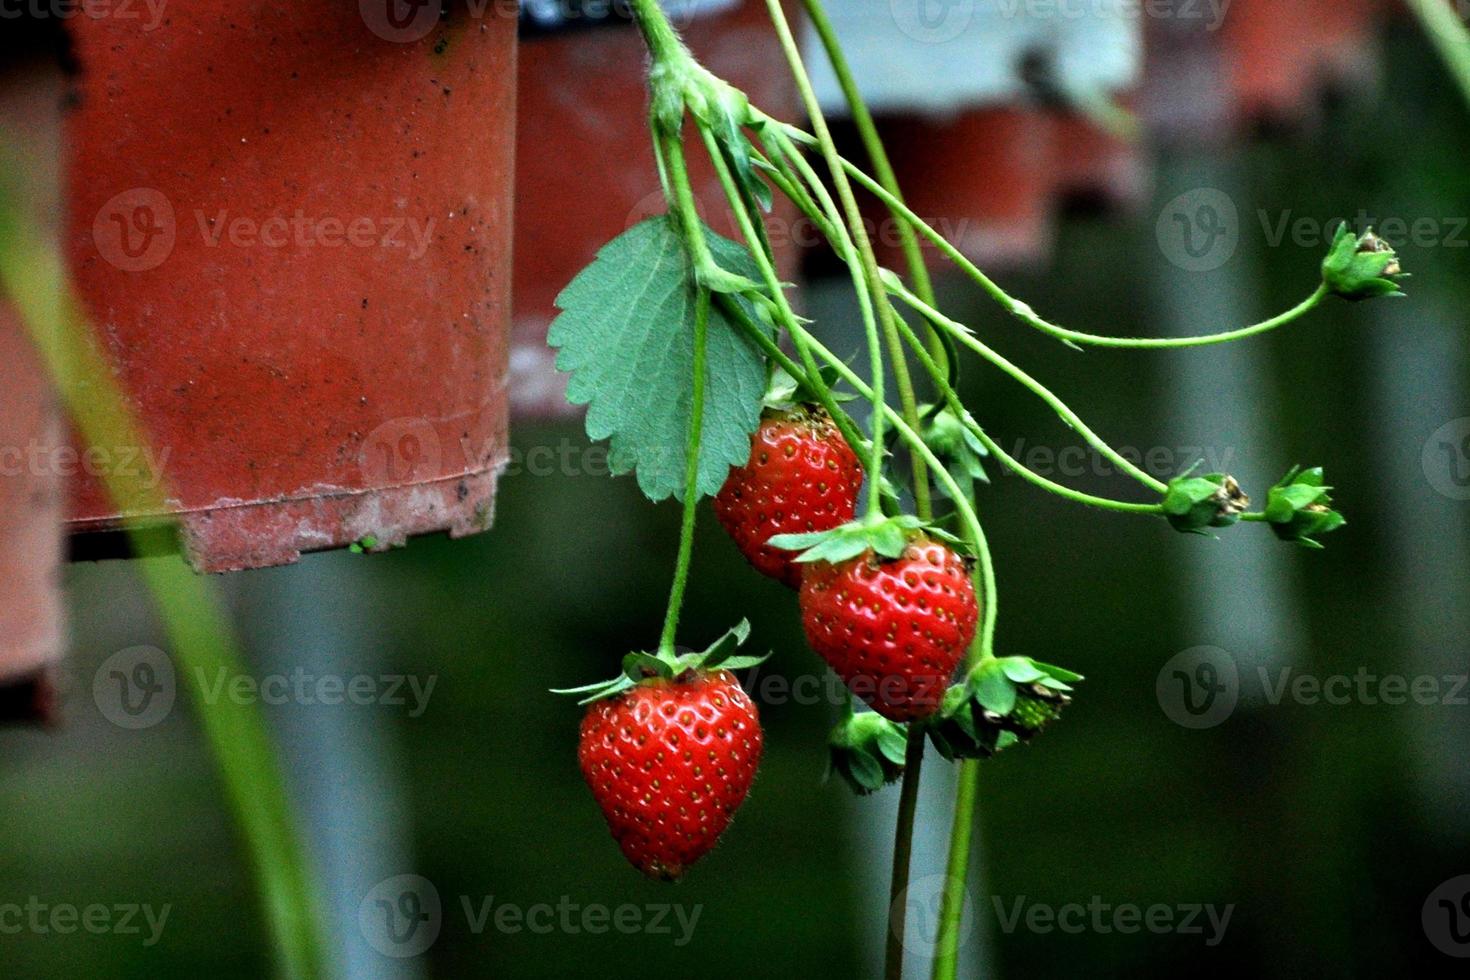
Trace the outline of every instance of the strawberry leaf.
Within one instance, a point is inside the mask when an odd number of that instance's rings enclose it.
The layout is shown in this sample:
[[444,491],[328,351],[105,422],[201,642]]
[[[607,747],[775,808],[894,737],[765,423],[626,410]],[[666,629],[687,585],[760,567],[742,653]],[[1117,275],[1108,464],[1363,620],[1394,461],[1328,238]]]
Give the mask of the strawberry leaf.
[[[693,339],[696,291],[694,269],[675,226],[667,215],[640,222],[604,246],[555,300],[561,312],[550,327],[547,343],[558,349],[557,369],[571,374],[566,395],[571,403],[588,406],[585,427],[590,439],[610,441],[609,465],[615,476],[635,471],[639,487],[649,499],[682,498],[692,397]],[[706,399],[697,483],[698,495],[713,495],[722,486],[730,467],[747,461],[751,435],[758,423],[767,377],[765,354],[714,304],[709,312]],[[705,229],[711,253],[719,267],[736,277],[758,277],[759,272],[745,247]]]

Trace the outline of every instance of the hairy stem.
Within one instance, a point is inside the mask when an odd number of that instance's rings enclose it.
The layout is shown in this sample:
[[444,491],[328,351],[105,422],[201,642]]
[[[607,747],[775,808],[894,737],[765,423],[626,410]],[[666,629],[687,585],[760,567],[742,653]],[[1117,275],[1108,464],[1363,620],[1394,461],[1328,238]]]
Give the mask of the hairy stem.
[[692,393],[690,425],[686,447],[686,468],[680,537],[673,581],[660,642],[660,653],[672,655],[692,557],[693,540],[699,496],[698,489],[699,458],[701,445],[706,383],[706,355],[710,292],[702,288],[697,292],[694,334]]
[[[803,0],[805,11],[824,48],[852,115],[853,122],[879,182],[896,201],[902,202],[903,198],[893,167],[875,123],[858,86],[821,0]],[[932,281],[914,227],[906,221],[898,220],[897,229],[907,271],[915,293],[933,306],[936,302]],[[944,363],[946,351],[936,331],[929,334],[930,353],[936,362]],[[895,218],[900,216],[890,208]]]
[[900,284],[892,283],[890,287],[896,296],[916,309],[934,324],[950,333],[958,343],[968,347],[999,368],[1040,398],[1057,413],[1060,418],[1098,452],[1120,469],[1144,485],[1161,493],[1167,491],[1167,486],[1129,461],[1104,441],[1073,411],[1046,387],[976,337],[963,325],[949,318],[915,296]]
[[[917,404],[902,347],[892,321],[895,315],[885,298],[876,258],[858,204],[842,168],[841,159],[810,81],[780,0],[766,0],[769,14],[828,167],[852,237],[860,257],[869,296],[878,313],[878,318],[888,345],[904,418],[911,428],[918,428]],[[930,516],[928,479],[921,459],[912,457],[914,503],[920,517],[927,520]],[[874,351],[872,370],[875,400],[881,401],[883,380],[881,354]],[[875,410],[873,442],[882,444],[879,420],[883,413]],[[881,492],[870,487],[870,504],[878,502]]]

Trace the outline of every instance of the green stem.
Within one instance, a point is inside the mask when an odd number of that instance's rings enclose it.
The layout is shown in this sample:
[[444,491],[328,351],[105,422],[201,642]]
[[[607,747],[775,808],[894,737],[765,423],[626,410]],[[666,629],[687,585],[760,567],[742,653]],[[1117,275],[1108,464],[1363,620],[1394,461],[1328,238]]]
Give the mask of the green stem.
[[[834,395],[822,377],[810,350],[798,337],[798,332],[791,329],[797,322],[796,314],[789,304],[775,268],[774,258],[767,250],[765,238],[759,234],[744,196],[740,191],[718,146],[711,134],[701,129],[708,153],[742,236],[746,241],[771,297],[772,306],[788,332],[805,366],[806,388],[814,394],[838,426],[844,437],[859,458],[868,458],[872,451],[872,445],[862,438],[854,423],[840,407]],[[799,376],[788,369],[794,378]]]
[[[989,453],[1022,478],[1053,494],[1080,504],[1126,513],[1153,514],[1161,513],[1161,504],[1147,504],[1126,502],[1100,497],[1066,487],[1030,470],[1010,455],[986,433],[967,411],[956,393],[946,380],[936,375],[936,386],[940,395],[952,412],[982,443]],[[925,369],[933,373],[939,370],[914,331],[904,323],[902,329],[906,339]]]
[[1239,340],[1269,331],[1294,321],[1312,310],[1328,296],[1326,284],[1320,284],[1311,295],[1295,306],[1277,315],[1252,325],[1219,333],[1179,337],[1158,338],[1110,337],[1085,333],[1050,325],[1047,331],[1062,339],[1098,347],[1137,349],[1164,349],[1208,346]]
[[901,785],[891,870],[888,929],[885,950],[885,980],[902,980],[904,946],[906,929],[907,890],[912,851],[912,830],[916,815],[921,772],[927,736],[921,723],[914,722],[908,726],[904,771]]
[[[891,211],[925,237],[972,279],[1000,306],[1025,323],[1074,347],[1080,343],[1096,346],[1154,349],[1204,346],[1236,340],[1262,333],[1291,322],[1315,307],[1327,294],[1322,284],[1311,297],[1284,313],[1244,328],[1182,338],[1116,338],[1074,331],[1049,322],[1035,313],[1028,304],[1011,296],[992,280],[958,249],[908,207],[901,198],[844,158],[840,164],[851,178],[889,207]],[[812,135],[755,110],[762,121],[789,139],[808,144],[816,142]],[[921,295],[928,305],[934,305]]]
[[1053,409],[1061,419],[1098,452],[1141,483],[1161,493],[1166,492],[1167,486],[1126,459],[1103,440],[1073,411],[1046,387],[980,340],[965,326],[949,318],[915,296],[899,283],[891,283],[890,288],[896,296],[916,309],[933,323],[950,333],[956,341],[970,348],[1034,393]]
[[699,495],[698,488],[699,461],[705,401],[708,320],[710,304],[710,292],[700,287],[697,293],[694,338],[692,396],[689,431],[686,446],[686,467],[680,537],[673,581],[660,642],[660,654],[672,655],[692,558],[693,539]]
[[[963,528],[970,534],[981,534],[978,519],[972,506],[957,483],[916,430],[909,426],[897,411],[885,404],[884,413],[886,419],[911,451],[919,454],[957,508]],[[798,380],[804,383],[805,373],[779,347],[759,324],[754,321],[740,304],[726,298],[721,308],[760,347]],[[871,389],[843,360],[798,325],[797,330],[804,334],[814,353],[831,366],[838,376],[864,398],[870,397]]]
[[1466,101],[1470,104],[1470,31],[1457,15],[1455,6],[1445,0],[1407,0],[1408,5],[1414,13],[1454,79]]
[[[888,154],[834,31],[822,0],[803,0],[808,18],[823,46],[852,116],[853,122],[879,182],[895,201],[903,202],[903,196]],[[897,225],[901,248],[914,292],[932,305],[937,305],[931,277],[924,259],[916,233],[908,221],[898,220]],[[936,332],[929,335],[931,356],[939,363],[944,363],[945,350]],[[900,217],[890,206],[890,211],[896,219]]]
[[[212,753],[251,866],[281,977],[314,978],[328,975],[318,901],[303,842],[299,838],[280,767],[262,719],[252,704],[211,696],[204,678],[245,675],[240,651],[224,609],[209,581],[193,573],[179,556],[141,558],[136,564],[155,602],[184,683],[194,697],[198,719]],[[91,445],[143,446],[143,436],[95,343],[81,306],[68,290],[62,258],[25,224],[12,201],[0,198],[0,292],[8,294],[84,441]],[[145,525],[170,512],[166,487],[148,487],[142,480],[113,467],[103,479],[138,555],[150,551]]]
[[932,975],[933,980],[954,980],[956,974],[959,933],[964,909],[968,871],[978,793],[980,759],[966,759],[961,763],[957,778],[954,817],[947,860]]
[[[852,189],[843,171],[841,159],[812,86],[780,0],[766,0],[769,14],[828,167],[853,240],[860,255],[868,293],[874,306],[893,360],[892,365],[904,418],[911,428],[918,428],[917,404],[902,347],[893,324],[894,311],[886,301],[875,254]],[[883,413],[875,409],[882,399],[883,371],[881,351],[875,346],[871,353],[875,406],[872,440],[880,453],[883,441],[880,421]],[[926,521],[930,515],[928,479],[922,461],[915,456],[912,461],[916,510]],[[881,486],[870,486],[869,513],[878,514],[881,504]],[[870,475],[874,481],[882,477],[880,468]],[[870,347],[876,339],[869,337]]]

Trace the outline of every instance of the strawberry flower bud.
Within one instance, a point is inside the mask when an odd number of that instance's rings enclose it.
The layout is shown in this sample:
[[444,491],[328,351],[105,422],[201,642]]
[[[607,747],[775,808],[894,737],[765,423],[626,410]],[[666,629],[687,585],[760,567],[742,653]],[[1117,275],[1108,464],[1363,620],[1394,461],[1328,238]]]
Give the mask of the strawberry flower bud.
[[858,796],[868,795],[899,779],[905,770],[906,728],[874,712],[853,713],[831,730],[828,740],[830,772],[836,772]]
[[925,722],[931,742],[945,759],[986,758],[1008,747],[1029,740],[1057,719],[1070,701],[1071,684],[1082,676],[1057,666],[1042,663],[1025,656],[988,659],[959,684],[953,685],[946,693],[940,711]]
[[1330,487],[1324,485],[1323,469],[1319,467],[1307,469],[1295,467],[1269,491],[1264,515],[1279,538],[1313,548],[1324,547],[1314,538],[1343,526],[1346,522],[1342,514],[1331,508]]
[[1396,253],[1392,246],[1368,229],[1360,236],[1353,235],[1344,221],[1337,230],[1321,269],[1323,282],[1330,292],[1353,302],[1388,295],[1403,295],[1397,280],[1404,276]]
[[[988,455],[988,450],[965,422],[949,408],[944,408],[933,414],[922,433],[924,441],[945,464],[951,475],[960,486],[965,486],[967,481],[989,482],[982,460]],[[926,405],[921,407],[926,413],[931,407]]]
[[1205,534],[1208,527],[1224,527],[1235,523],[1249,505],[1249,499],[1234,478],[1225,474],[1209,474],[1192,478],[1186,473],[1170,481],[1162,503],[1162,510],[1171,525],[1182,532]]

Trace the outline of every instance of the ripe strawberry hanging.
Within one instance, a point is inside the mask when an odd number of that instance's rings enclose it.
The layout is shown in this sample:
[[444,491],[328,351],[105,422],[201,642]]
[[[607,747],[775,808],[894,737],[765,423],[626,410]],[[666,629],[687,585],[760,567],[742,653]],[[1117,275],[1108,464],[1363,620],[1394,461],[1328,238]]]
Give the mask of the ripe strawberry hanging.
[[976,631],[978,605],[967,561],[912,517],[853,523],[820,535],[790,535],[773,542],[777,547],[806,548],[799,560],[807,565],[799,597],[803,623],[809,643],[857,696],[884,717],[900,722],[927,717],[938,709],[949,683]]
[[817,406],[797,404],[789,409],[767,408],[753,438],[749,462],[732,470],[714,503],[716,515],[745,557],[757,570],[796,589],[800,584],[801,568],[792,553],[769,547],[766,542],[776,534],[826,531],[853,519],[863,479],[862,465],[825,410]]
[[587,694],[589,706],[581,724],[578,757],[581,770],[624,856],[645,875],[673,882],[714,846],[749,791],[762,753],[763,739],[756,706],[729,670],[752,666],[765,658],[730,656],[749,633],[744,621],[705,652],[674,657],[634,652],[624,659],[624,674],[611,681],[556,693]]

